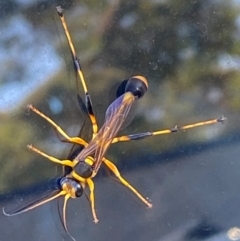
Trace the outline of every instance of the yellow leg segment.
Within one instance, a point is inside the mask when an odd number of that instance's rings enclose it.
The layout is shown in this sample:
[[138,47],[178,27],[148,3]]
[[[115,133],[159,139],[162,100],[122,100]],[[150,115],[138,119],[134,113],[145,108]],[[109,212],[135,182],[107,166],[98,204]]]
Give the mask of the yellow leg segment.
[[74,167],[75,163],[69,160],[60,160],[52,156],[48,155],[45,153],[36,148],[31,145],[27,145],[27,148],[33,151],[46,158],[55,163],[60,164],[66,166]]
[[95,205],[94,194],[94,184],[92,180],[92,179],[89,178],[86,180],[89,187],[90,193],[90,201],[91,207],[93,218],[94,223],[98,223],[99,219],[98,221],[95,209]]
[[105,158],[103,158],[103,161],[106,165],[116,176],[121,182],[121,183],[127,187],[141,199],[147,206],[147,207],[151,208],[152,206],[153,205],[149,202],[148,202],[146,198],[145,198],[133,187],[123,178],[122,179],[121,175],[118,170],[116,166],[110,161]]
[[146,138],[152,136],[167,134],[168,134],[180,131],[181,130],[185,130],[202,126],[219,123],[225,123],[223,122],[227,119],[223,116],[217,119],[214,119],[206,121],[204,121],[192,124],[181,126],[180,127],[176,126],[174,128],[170,129],[161,130],[152,132],[148,132],[140,133],[129,135],[124,136],[116,137],[113,139],[112,143],[122,142],[125,141],[138,140]]
[[81,69],[80,61],[78,57],[77,56],[69,31],[64,17],[62,8],[59,6],[58,5],[57,10],[58,14],[61,20],[62,25],[68,42],[71,52],[73,60],[74,65],[80,80],[82,84],[85,95],[86,106],[87,108],[88,114],[92,124],[93,134],[93,138],[94,138],[98,131],[98,127],[91,100],[91,98],[88,91],[85,79],[83,73]]
[[67,141],[73,143],[85,146],[87,146],[87,142],[82,139],[83,138],[77,137],[70,137],[64,132],[60,126],[59,126],[52,120],[44,114],[37,109],[31,105],[28,105],[28,108],[34,112],[38,115],[45,119],[48,122],[55,128],[57,132],[61,134]]

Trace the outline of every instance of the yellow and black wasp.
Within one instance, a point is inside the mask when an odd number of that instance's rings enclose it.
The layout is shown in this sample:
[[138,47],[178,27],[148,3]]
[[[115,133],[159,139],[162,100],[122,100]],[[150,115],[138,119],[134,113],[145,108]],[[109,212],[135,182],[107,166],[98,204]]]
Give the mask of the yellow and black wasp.
[[54,191],[48,196],[23,208],[11,213],[7,213],[3,210],[4,214],[8,216],[12,216],[20,214],[35,208],[60,197],[64,195],[63,213],[62,215],[63,225],[67,233],[71,236],[68,231],[66,217],[66,209],[68,198],[79,198],[87,187],[89,190],[89,199],[94,222],[97,224],[98,220],[95,208],[94,185],[93,179],[97,174],[99,169],[103,163],[108,168],[112,171],[122,184],[129,188],[149,209],[153,206],[148,199],[144,197],[130,184],[123,178],[114,163],[104,156],[111,144],[119,142],[143,139],[152,136],[167,134],[179,131],[206,125],[218,123],[223,123],[225,119],[223,116],[219,118],[178,127],[178,125],[171,129],[159,130],[152,132],[147,132],[128,135],[118,137],[117,135],[124,123],[129,113],[134,102],[142,97],[146,92],[148,88],[148,82],[145,77],[138,75],[132,77],[124,81],[125,88],[121,95],[110,104],[106,111],[104,124],[99,130],[91,99],[81,67],[79,58],[77,56],[61,7],[57,7],[57,12],[61,20],[71,52],[75,69],[80,80],[85,94],[85,109],[91,122],[92,128],[92,137],[89,143],[79,136],[73,137],[68,136],[61,127],[48,117],[31,105],[28,105],[28,108],[43,118],[54,127],[57,133],[64,137],[64,141],[82,146],[81,151],[77,149],[77,153],[75,152],[65,160],[61,160],[47,154],[31,145],[28,145],[28,148],[53,162],[64,166],[64,172],[63,176],[57,179]]

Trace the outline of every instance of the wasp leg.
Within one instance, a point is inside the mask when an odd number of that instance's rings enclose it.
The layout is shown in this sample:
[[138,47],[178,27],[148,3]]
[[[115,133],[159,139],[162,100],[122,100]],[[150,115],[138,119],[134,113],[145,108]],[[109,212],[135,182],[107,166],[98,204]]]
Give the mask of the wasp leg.
[[206,121],[198,122],[193,124],[185,125],[180,127],[176,126],[174,128],[170,129],[160,130],[152,132],[137,133],[137,134],[128,135],[114,138],[112,142],[113,143],[122,142],[124,141],[139,140],[149,137],[159,135],[168,134],[180,131],[181,130],[185,130],[202,126],[219,123],[224,123],[226,119],[224,116],[221,117],[217,119],[214,119]]
[[86,146],[87,144],[87,142],[81,138],[79,137],[70,137],[64,132],[60,126],[59,126],[52,120],[44,114],[37,109],[31,105],[28,105],[28,108],[43,118],[53,126],[57,132],[61,134],[68,142],[77,144]]
[[93,181],[89,178],[86,180],[90,190],[90,198],[89,196],[92,211],[93,219],[94,223],[98,223],[99,219],[98,221],[95,209],[95,205],[94,194],[94,185]]
[[98,127],[96,117],[94,113],[93,107],[90,94],[89,94],[84,76],[81,67],[80,60],[77,56],[74,45],[73,44],[68,28],[63,14],[63,10],[59,5],[57,8],[57,12],[61,20],[62,24],[71,52],[73,60],[74,65],[80,80],[82,84],[85,95],[85,101],[87,109],[88,114],[92,124],[93,134],[93,138],[94,138],[98,131]]
[[145,198],[133,187],[123,178],[122,177],[117,168],[113,163],[105,158],[103,158],[103,161],[106,165],[116,176],[120,181],[121,183],[127,187],[141,199],[147,206],[147,207],[151,208],[152,206],[153,205],[149,202],[148,202],[146,198]]
[[48,155],[45,153],[36,148],[31,145],[27,145],[28,149],[29,149],[48,159],[53,162],[59,164],[66,166],[74,167],[75,163],[70,160],[60,160],[52,156]]

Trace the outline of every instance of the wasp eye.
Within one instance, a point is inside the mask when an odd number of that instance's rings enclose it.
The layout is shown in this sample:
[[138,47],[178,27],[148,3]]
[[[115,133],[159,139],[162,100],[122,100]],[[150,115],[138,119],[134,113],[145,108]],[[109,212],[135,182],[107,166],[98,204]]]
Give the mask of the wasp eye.
[[61,189],[66,191],[72,198],[76,198],[82,196],[84,187],[76,180],[72,178],[66,177],[64,177],[60,179],[60,181]]
[[75,196],[78,197],[82,196],[83,192],[83,188],[81,184],[80,183],[76,183],[75,188]]

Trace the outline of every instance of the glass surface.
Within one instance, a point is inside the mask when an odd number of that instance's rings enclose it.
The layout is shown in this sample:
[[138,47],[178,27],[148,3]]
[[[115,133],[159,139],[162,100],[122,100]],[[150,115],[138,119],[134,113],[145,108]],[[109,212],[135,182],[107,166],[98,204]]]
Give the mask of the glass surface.
[[[99,223],[94,225],[88,199],[83,195],[80,199],[70,200],[67,207],[67,222],[69,231],[76,240],[92,240],[96,241],[149,240],[156,241],[229,240],[227,233],[231,227],[240,227],[240,194],[239,190],[240,178],[239,117],[240,105],[240,26],[239,15],[240,1],[197,0],[193,1],[156,0],[126,1],[121,0],[105,1],[77,1],[5,0],[0,2],[0,166],[0,174],[1,208],[15,209],[41,197],[46,194],[48,184],[53,178],[61,176],[62,167],[28,150],[26,146],[30,144],[59,159],[66,159],[71,148],[72,144],[60,142],[51,125],[34,113],[27,109],[27,104],[32,104],[56,122],[71,136],[77,136],[83,124],[82,136],[88,140],[91,133],[91,127],[77,101],[76,78],[70,52],[59,17],[56,12],[56,6],[61,5],[78,55],[80,60],[99,123],[103,123],[106,109],[115,97],[116,87],[123,80],[135,75],[143,75],[148,79],[149,89],[145,96],[137,102],[134,110],[126,124],[120,135],[159,130],[227,116],[226,124],[219,123],[166,135],[156,136],[142,140],[118,143],[112,145],[106,156],[116,164],[120,172],[144,197],[148,197],[153,206],[150,210],[129,190],[123,186],[103,167],[94,179],[95,187],[95,202]],[[52,202],[20,215],[9,218],[0,213],[0,240],[71,240],[62,226],[58,212],[58,201]],[[84,99],[84,93],[79,81],[80,95]]]

